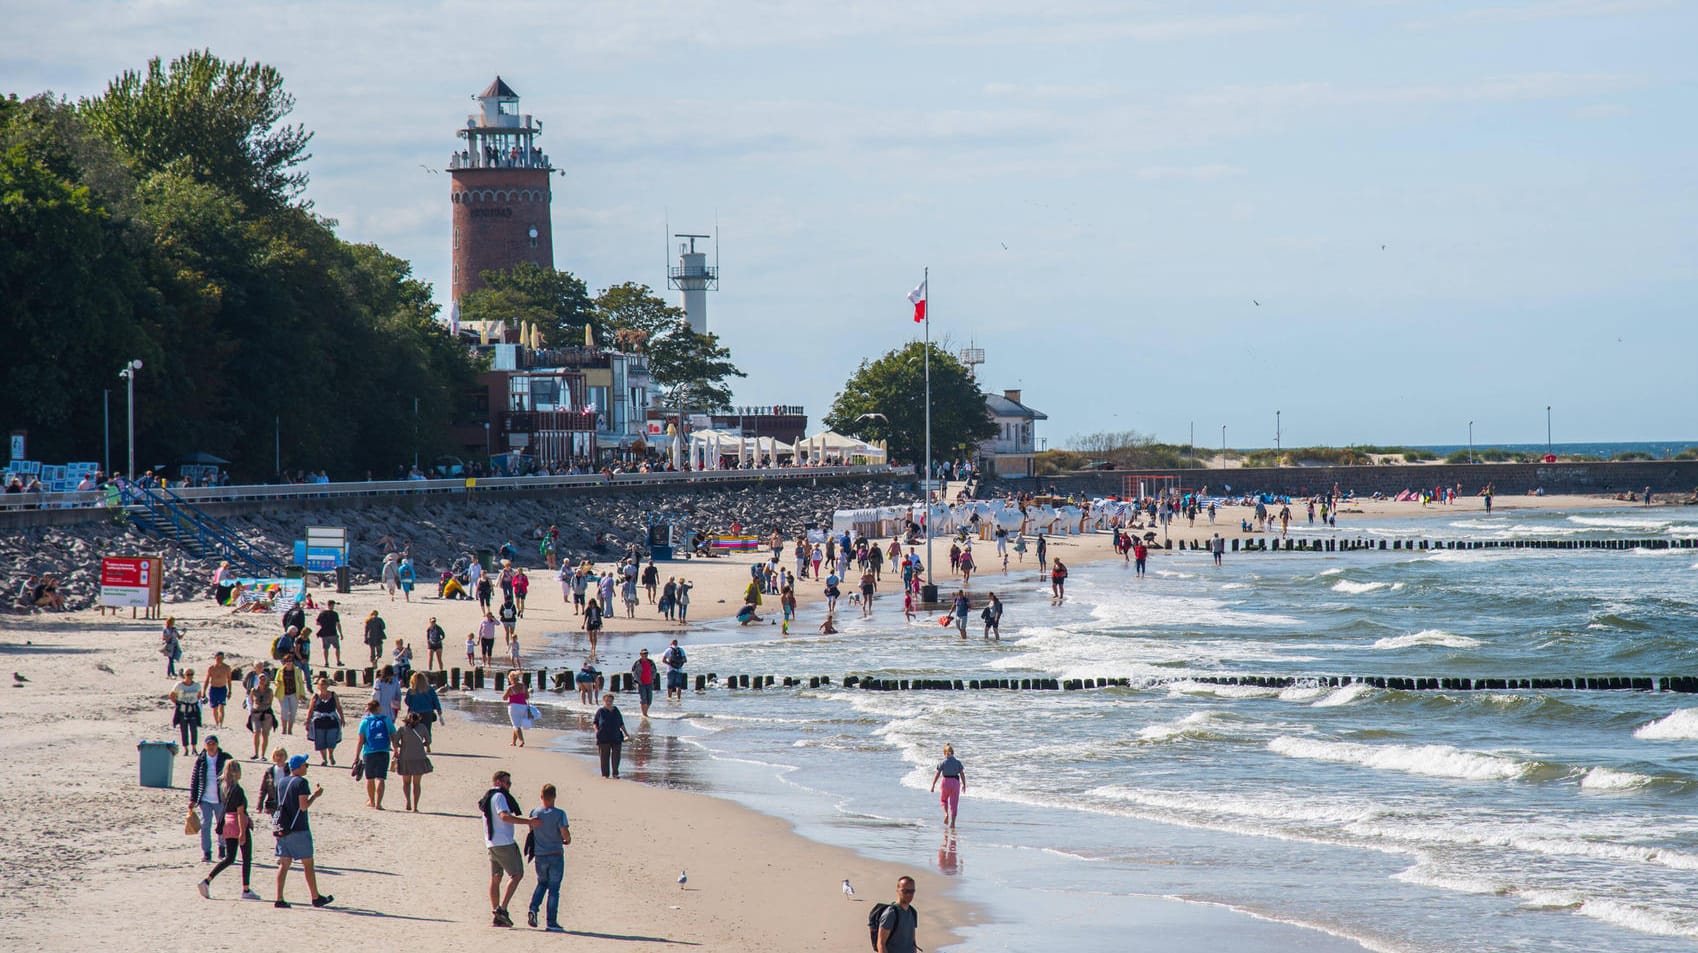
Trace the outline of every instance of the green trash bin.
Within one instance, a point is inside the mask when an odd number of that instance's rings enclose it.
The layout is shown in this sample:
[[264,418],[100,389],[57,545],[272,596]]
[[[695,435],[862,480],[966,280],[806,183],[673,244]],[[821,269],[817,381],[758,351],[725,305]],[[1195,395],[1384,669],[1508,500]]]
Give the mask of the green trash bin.
[[178,752],[178,745],[174,742],[145,740],[138,743],[140,767],[139,781],[142,786],[162,788],[169,788],[173,786],[174,757]]
[[483,549],[481,548],[476,550],[475,554],[477,560],[484,572],[488,573],[496,571],[495,560],[495,550],[491,549]]

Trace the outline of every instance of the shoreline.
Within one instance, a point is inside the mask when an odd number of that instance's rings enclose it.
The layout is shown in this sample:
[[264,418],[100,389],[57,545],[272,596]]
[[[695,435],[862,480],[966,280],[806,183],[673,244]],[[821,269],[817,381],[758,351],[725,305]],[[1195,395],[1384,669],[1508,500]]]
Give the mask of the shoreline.
[[[806,837],[788,820],[743,805],[727,794],[676,790],[630,781],[621,789],[594,776],[593,766],[563,750],[570,731],[538,732],[535,748],[507,749],[504,725],[478,725],[457,710],[444,729],[435,773],[425,778],[425,806],[452,805],[409,828],[401,811],[367,812],[352,780],[313,765],[308,780],[327,786],[319,844],[331,893],[344,895],[377,936],[418,923],[489,937],[481,896],[486,885],[472,807],[494,761],[513,771],[523,806],[533,807],[541,780],[558,783],[578,836],[568,851],[562,922],[606,940],[623,929],[646,940],[650,922],[698,941],[790,950],[801,935],[820,948],[862,949],[866,913],[901,866]],[[99,926],[49,949],[82,948],[92,937],[126,949],[123,925],[144,916],[160,892],[234,931],[248,928],[260,906],[208,904],[193,895],[193,846],[175,830],[186,800],[188,758],[176,758],[175,790],[134,789],[134,743],[141,735],[170,736],[156,622],[83,612],[6,620],[0,648],[31,681],[0,702],[1,748],[17,770],[0,799],[18,823],[0,838],[0,856],[17,875],[12,895],[23,911],[0,919],[0,937],[41,944],[44,926],[70,916]],[[687,648],[698,627],[734,613],[750,559],[663,563],[661,575],[682,574],[698,582],[689,625],[669,629],[652,618],[608,618],[602,656],[632,654],[641,635],[656,652],[675,634]],[[745,874],[779,870],[784,908],[808,912],[798,921],[762,916],[772,930],[757,941],[745,922],[710,915],[704,925],[677,911],[704,909],[702,904],[679,903],[669,853],[650,843],[679,844],[694,885],[731,891],[699,898],[727,911],[749,896]],[[166,605],[186,625],[185,660],[198,670],[218,647],[250,658],[261,652],[278,625],[274,615],[236,616],[204,602]],[[340,599],[346,629],[374,607],[390,618],[391,632],[421,643],[425,618],[440,614],[449,633],[445,653],[452,660],[467,611],[448,617],[459,604],[434,599],[392,603],[373,585]],[[963,943],[961,930],[986,922],[990,912],[957,898],[958,881],[926,872],[923,862],[912,866],[921,886],[922,945],[934,949]],[[560,633],[563,654],[583,644],[569,609],[551,599],[558,586],[539,569],[520,634],[535,646],[538,630]],[[1059,538],[1051,545],[1069,564],[1113,559],[1108,533]],[[86,826],[43,817],[24,802],[57,785],[71,814],[102,820]],[[848,918],[834,876],[822,901],[812,880],[825,869],[844,868],[865,902]],[[587,904],[596,914],[653,903],[666,912],[632,923],[613,913],[592,929],[575,915]],[[1480,507],[1404,508],[1397,503],[1384,517],[1478,515]],[[1023,571],[975,573],[973,592],[1010,585]],[[1603,507],[1616,501],[1548,498],[1536,498],[1539,509]],[[815,617],[822,598],[816,585],[803,585],[798,608]],[[629,818],[636,830],[589,834],[602,818]],[[214,897],[231,897],[237,890],[237,872],[226,871],[215,885]],[[246,756],[246,732],[225,730],[229,751]],[[620,889],[602,895],[585,888],[614,872]],[[255,889],[270,898],[270,865],[255,870]],[[54,867],[18,861],[43,852],[59,861]],[[370,860],[393,840],[393,864]],[[256,860],[269,859],[269,837],[261,834]],[[367,929],[339,919],[337,936]],[[345,645],[344,662],[359,661],[360,645]],[[290,878],[290,896],[304,895],[298,872]],[[258,775],[251,763],[245,787],[255,795]],[[297,736],[273,736],[273,744],[299,744]],[[628,724],[640,721],[624,695]],[[345,763],[352,753],[351,738],[339,750]],[[529,895],[530,872],[514,903]],[[441,844],[449,865],[433,865]],[[887,596],[874,614],[892,612]],[[1023,566],[1036,582],[1035,560]]]

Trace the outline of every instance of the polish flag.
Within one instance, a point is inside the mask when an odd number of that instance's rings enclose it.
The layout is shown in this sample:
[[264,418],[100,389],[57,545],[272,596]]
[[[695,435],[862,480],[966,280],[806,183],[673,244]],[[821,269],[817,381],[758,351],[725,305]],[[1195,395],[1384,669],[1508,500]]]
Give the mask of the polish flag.
[[914,306],[914,322],[919,323],[926,321],[927,281],[923,280],[921,284],[908,294],[908,299]]

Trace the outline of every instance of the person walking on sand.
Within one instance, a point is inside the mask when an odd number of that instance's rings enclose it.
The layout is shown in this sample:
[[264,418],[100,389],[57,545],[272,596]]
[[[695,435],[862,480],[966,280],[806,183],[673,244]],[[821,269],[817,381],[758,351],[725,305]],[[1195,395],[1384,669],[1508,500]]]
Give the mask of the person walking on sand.
[[[1023,534],[1018,534],[1012,548],[1016,555],[1018,563],[1023,564],[1023,559],[1028,547]],[[1006,570],[1006,562],[1004,567]]]
[[633,665],[631,671],[637,687],[642,718],[646,719],[652,702],[654,691],[660,680],[658,668],[650,658],[648,648],[640,649],[638,660]]
[[641,573],[641,581],[646,593],[648,603],[652,605],[657,603],[657,592],[659,581],[659,572],[652,555]]
[[179,682],[174,685],[168,696],[174,706],[172,722],[179,730],[184,754],[192,754],[199,745],[199,732],[202,721],[200,707],[202,703],[202,687],[194,679],[194,670],[186,667],[181,673]]
[[390,601],[394,601],[396,592],[400,585],[400,554],[396,552],[390,552],[385,557],[380,572],[381,585],[388,594]]
[[622,714],[615,705],[615,695],[610,692],[602,695],[602,707],[596,711],[594,718],[601,773],[602,778],[619,778],[622,743],[630,737],[625,727]]
[[425,639],[427,646],[427,671],[441,671],[445,669],[445,664],[443,658],[443,650],[446,637],[446,633],[435,617],[431,617],[425,631]]
[[516,624],[518,615],[516,606],[512,599],[507,599],[500,607],[498,617],[502,627],[506,641],[510,641],[515,637]]
[[268,747],[269,737],[277,725],[277,718],[272,709],[273,696],[269,676],[262,671],[257,676],[253,688],[248,694],[249,715],[246,723],[253,737],[253,760],[259,760],[264,750]]
[[332,895],[318,893],[314,868],[314,847],[310,828],[309,809],[324,792],[321,784],[309,792],[305,775],[310,761],[305,755],[295,755],[287,760],[289,775],[278,790],[277,797],[278,804],[276,828],[280,833],[276,841],[275,854],[278,859],[274,907],[285,909],[291,906],[284,898],[286,879],[293,861],[299,860],[314,907],[326,907],[334,901]]
[[405,705],[409,713],[416,713],[420,715],[421,732],[427,751],[433,742],[433,725],[443,719],[443,710],[440,699],[429,678],[422,672],[413,672],[404,699]]
[[222,751],[217,736],[209,735],[205,741],[204,750],[195,758],[189,787],[191,815],[198,812],[200,823],[200,838],[204,862],[212,862],[212,846],[222,818],[222,805],[218,785],[225,768],[233,759],[229,753]]
[[301,705],[308,695],[305,673],[296,665],[294,656],[286,654],[274,684],[280,710],[281,734],[290,735],[294,734],[295,721]]
[[405,721],[396,731],[394,737],[395,766],[403,787],[405,810],[418,813],[421,790],[421,777],[433,771],[426,746],[427,742],[421,712],[413,711],[408,714]]
[[595,657],[599,637],[603,624],[602,612],[599,600],[591,597],[585,605],[583,616],[583,627],[589,643],[590,656]]
[[956,823],[960,796],[965,791],[966,781],[964,767],[956,757],[952,745],[946,743],[943,748],[944,758],[937,766],[931,786],[932,792],[937,792],[940,780],[942,784],[942,791],[940,797],[946,827],[954,827]]
[[523,730],[532,724],[531,707],[528,700],[528,692],[524,686],[520,672],[512,671],[508,673],[507,685],[504,691],[503,700],[507,705],[510,723],[513,729],[510,746],[525,747]]
[[[516,799],[510,791],[511,775],[506,771],[496,771],[492,779],[492,786],[478,803],[484,821],[486,846],[489,854],[491,875],[489,893],[493,922],[495,927],[511,927],[513,922],[506,909],[524,876],[523,858],[515,839],[515,825],[521,825],[535,829],[537,822],[523,815]],[[504,894],[500,889],[503,873],[509,878]]]
[[680,577],[676,597],[676,620],[680,625],[687,624],[687,615],[690,602],[690,595],[693,585]]
[[203,682],[203,689],[214,720],[214,727],[222,729],[233,676],[233,669],[225,660],[225,654],[221,651],[215,653],[215,661],[207,668]]
[[326,608],[317,615],[316,623],[323,656],[323,665],[327,668],[331,666],[331,652],[335,653],[335,663],[339,668],[342,664],[340,650],[342,635],[341,620],[334,600],[329,600],[326,604]]
[[538,925],[538,913],[546,896],[546,932],[564,933],[558,915],[561,882],[564,872],[564,847],[572,843],[566,812],[556,807],[557,790],[554,784],[544,784],[540,791],[542,807],[531,810],[532,837],[526,842],[534,863],[537,882],[529,903],[527,922],[533,928]]
[[329,678],[321,673],[317,680],[315,693],[309,703],[307,725],[313,748],[321,757],[321,766],[335,765],[335,748],[340,744],[345,717],[339,698],[332,690]]
[[247,809],[248,799],[240,783],[242,772],[240,762],[233,759],[225,764],[220,791],[222,820],[220,824],[219,835],[223,842],[222,859],[196,887],[201,896],[210,900],[210,883],[223,871],[234,864],[239,851],[242,867],[242,899],[253,900],[261,899],[251,888],[252,843],[251,838],[252,821]]
[[513,593],[517,614],[521,619],[524,615],[525,603],[529,589],[529,578],[523,568],[516,569],[513,580]]
[[916,882],[912,877],[904,876],[897,879],[897,901],[886,906],[879,920],[875,953],[916,953],[917,912],[911,905],[916,892]]
[[368,807],[381,811],[391,757],[391,740],[393,733],[393,723],[379,700],[375,698],[367,702],[367,715],[363,718],[358,730],[363,771],[368,795]]
[[178,677],[176,663],[182,656],[182,635],[176,624],[175,616],[167,616],[162,630],[160,652],[167,660],[167,669],[166,676],[171,677]]
[[494,616],[489,610],[485,609],[477,634],[483,667],[487,669],[492,667],[493,651],[497,626]]
[[386,641],[386,625],[377,610],[372,610],[366,619],[364,625],[364,641],[368,647],[370,656],[369,661],[375,665],[379,660]]

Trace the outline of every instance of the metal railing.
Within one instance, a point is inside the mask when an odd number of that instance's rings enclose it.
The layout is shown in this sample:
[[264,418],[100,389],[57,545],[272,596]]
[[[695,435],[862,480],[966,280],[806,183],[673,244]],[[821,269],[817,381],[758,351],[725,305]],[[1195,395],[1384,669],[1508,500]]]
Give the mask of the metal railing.
[[[511,492],[527,492],[617,486],[630,488],[727,484],[767,481],[795,482],[824,477],[876,477],[912,473],[910,467],[880,466],[835,466],[641,473],[478,477],[470,489],[467,478],[290,484],[258,484],[172,489],[172,497],[186,504],[263,501],[282,503],[297,500],[399,496],[419,497]],[[101,490],[63,492],[0,494],[0,513],[24,510],[101,507],[107,502]]]
[[125,486],[122,495],[127,509],[137,526],[157,537],[170,539],[199,550],[201,555],[215,555],[235,563],[241,571],[257,575],[273,575],[281,572],[283,565],[281,561],[249,545],[230,527],[214,517],[199,510],[173,490],[161,487]]

